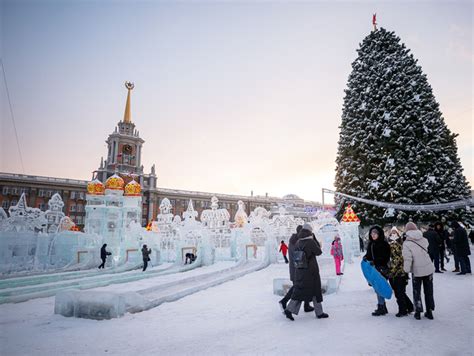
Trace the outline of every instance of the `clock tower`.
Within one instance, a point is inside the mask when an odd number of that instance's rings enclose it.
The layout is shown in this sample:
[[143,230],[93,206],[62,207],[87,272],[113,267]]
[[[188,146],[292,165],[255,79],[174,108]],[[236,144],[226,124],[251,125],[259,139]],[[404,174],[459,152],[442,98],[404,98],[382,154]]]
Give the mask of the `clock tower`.
[[94,172],[94,177],[104,183],[111,176],[116,173],[124,179],[127,183],[133,178],[143,186],[144,184],[144,178],[146,178],[145,186],[152,188],[156,186],[156,177],[153,166],[151,174],[144,176],[144,170],[141,162],[142,146],[145,141],[139,136],[139,133],[131,119],[131,93],[134,88],[134,84],[126,81],[125,86],[128,92],[123,120],[119,121],[113,133],[111,133],[106,141],[108,147],[107,160],[102,158],[99,169]]

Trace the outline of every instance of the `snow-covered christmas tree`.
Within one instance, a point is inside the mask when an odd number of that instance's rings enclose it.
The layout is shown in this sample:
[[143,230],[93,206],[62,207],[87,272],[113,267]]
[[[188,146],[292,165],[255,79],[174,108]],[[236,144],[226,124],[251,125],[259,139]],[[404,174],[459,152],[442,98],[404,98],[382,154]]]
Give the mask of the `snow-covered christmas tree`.
[[[457,154],[456,137],[447,127],[426,76],[411,53],[394,33],[381,28],[375,29],[364,39],[358,50],[358,57],[352,64],[352,69],[345,92],[338,152],[335,185],[337,191],[357,197],[380,201],[410,204],[439,203],[468,198],[470,194],[470,188],[463,174],[463,169]],[[428,212],[398,212],[392,217],[385,213],[385,209],[353,201],[353,206],[364,224],[383,223],[395,220],[404,221],[411,217],[415,220],[431,220],[440,217]],[[459,218],[465,210],[442,213],[448,218]]]

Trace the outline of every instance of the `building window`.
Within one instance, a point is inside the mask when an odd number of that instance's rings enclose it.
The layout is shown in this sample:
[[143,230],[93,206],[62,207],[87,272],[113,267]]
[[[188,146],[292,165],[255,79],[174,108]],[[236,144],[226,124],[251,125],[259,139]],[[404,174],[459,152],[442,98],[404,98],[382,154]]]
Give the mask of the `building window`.
[[20,191],[21,194],[24,194],[22,193],[26,194],[30,191],[29,190],[28,188],[21,188]]
[[69,212],[76,212],[76,206],[75,204],[71,204],[69,207]]
[[76,192],[74,191],[72,191],[70,197],[71,199],[75,199],[76,197]]
[[80,200],[84,200],[85,197],[84,192],[78,192],[78,195]]
[[11,201],[10,206],[14,206],[17,205],[18,201],[15,199]]
[[45,195],[45,190],[40,189],[38,192],[38,196],[40,197],[44,197]]
[[18,191],[19,192],[18,188],[14,187],[11,189],[11,194],[14,195],[18,195]]
[[82,204],[77,204],[76,207],[76,211],[78,212],[82,212],[84,211],[83,206]]
[[83,217],[81,216],[77,216],[76,221],[76,222],[78,225],[82,225],[83,223]]
[[9,202],[8,200],[4,200],[2,203],[2,207],[5,211],[6,210],[9,208]]
[[49,190],[46,192],[46,197],[50,198],[53,194],[53,192]]
[[9,187],[5,186],[4,186],[2,190],[2,194],[5,195],[9,194],[10,190]]

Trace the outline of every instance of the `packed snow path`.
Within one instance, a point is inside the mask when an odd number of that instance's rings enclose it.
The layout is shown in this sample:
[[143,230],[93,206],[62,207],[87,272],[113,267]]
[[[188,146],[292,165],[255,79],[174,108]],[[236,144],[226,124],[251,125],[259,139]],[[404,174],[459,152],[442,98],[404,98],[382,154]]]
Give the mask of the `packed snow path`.
[[[382,317],[374,317],[369,314],[375,309],[376,299],[373,291],[364,280],[357,260],[346,266],[338,292],[324,297],[323,305],[330,319],[317,320],[312,313],[301,312],[293,323],[282,315],[278,306],[279,297],[272,294],[272,283],[274,278],[288,277],[287,265],[277,264],[215,287],[203,290],[171,303],[166,303],[142,313],[128,314],[121,318],[104,321],[63,317],[53,314],[54,298],[37,299],[22,303],[0,305],[0,343],[4,355],[46,354],[77,355],[128,355],[132,354],[187,355],[261,354],[338,355],[472,355],[474,328],[474,292],[472,275],[456,276],[452,271],[452,259],[447,268],[449,272],[435,275],[434,292],[436,308],[432,322],[423,317],[419,322],[412,317],[396,318],[397,305],[393,298],[386,303],[390,314]],[[106,287],[101,290],[124,289],[129,285],[146,284],[152,280],[141,281]],[[411,299],[412,290],[409,284],[407,292]]]

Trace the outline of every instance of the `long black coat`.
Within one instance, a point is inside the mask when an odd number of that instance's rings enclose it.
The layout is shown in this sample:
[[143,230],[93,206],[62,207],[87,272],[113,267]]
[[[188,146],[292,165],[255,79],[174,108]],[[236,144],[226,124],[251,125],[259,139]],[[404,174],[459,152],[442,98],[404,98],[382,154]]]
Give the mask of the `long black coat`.
[[428,251],[430,255],[430,256],[434,256],[440,252],[441,243],[443,242],[442,237],[433,229],[428,229],[423,235],[428,241],[429,242]]
[[308,268],[306,269],[295,268],[294,288],[293,292],[292,299],[300,301],[310,301],[315,297],[317,302],[322,302],[323,300],[321,288],[321,282],[318,263],[317,264],[316,256],[322,255],[322,251],[318,242],[313,237],[310,231],[304,229],[298,234],[299,238],[295,247],[299,250],[302,249],[305,253],[308,264]]
[[289,266],[290,281],[294,282],[295,274],[295,269],[294,265],[293,256],[294,251],[298,238],[297,234],[294,234],[290,237],[288,246]]
[[[366,254],[364,258],[369,261],[373,262],[376,269],[383,274],[386,275],[388,271],[388,264],[390,260],[391,253],[390,246],[385,240],[384,232],[379,226],[375,226],[370,229],[369,234],[369,241]],[[378,231],[379,236],[377,240],[372,240],[371,233],[374,229]]]
[[455,228],[454,233],[454,237],[453,241],[455,246],[456,254],[459,256],[467,256],[471,254],[469,246],[469,243],[466,230],[460,226],[458,225],[459,226]]

